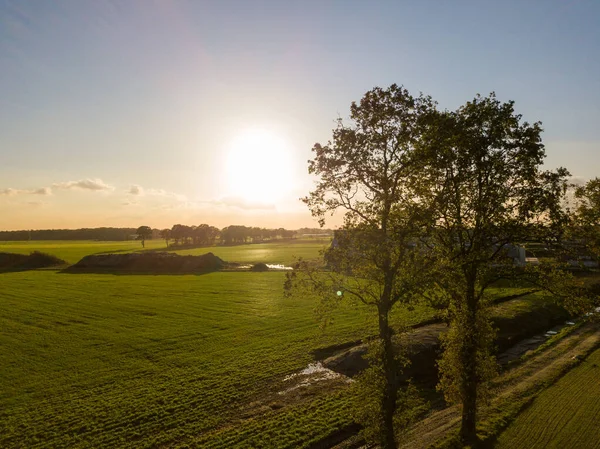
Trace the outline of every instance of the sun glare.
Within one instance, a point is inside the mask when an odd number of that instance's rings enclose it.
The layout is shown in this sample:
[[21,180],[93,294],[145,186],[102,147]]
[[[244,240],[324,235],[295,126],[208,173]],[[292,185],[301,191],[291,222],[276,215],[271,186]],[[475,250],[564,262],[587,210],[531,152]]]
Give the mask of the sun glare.
[[286,142],[274,133],[258,129],[251,129],[241,133],[232,141],[228,152],[227,165],[228,184],[231,194],[254,202],[273,202],[280,199],[282,195],[288,191],[292,182],[291,175],[291,167],[292,163],[290,149]]

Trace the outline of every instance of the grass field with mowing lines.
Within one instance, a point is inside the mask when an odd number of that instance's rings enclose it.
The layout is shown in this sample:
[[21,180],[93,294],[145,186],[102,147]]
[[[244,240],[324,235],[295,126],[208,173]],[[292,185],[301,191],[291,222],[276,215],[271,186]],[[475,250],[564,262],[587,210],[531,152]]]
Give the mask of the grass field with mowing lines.
[[586,358],[580,365],[573,369],[552,386],[540,394],[528,408],[520,414],[514,422],[501,434],[495,447],[499,449],[544,449],[548,448],[591,449],[600,448],[600,348]]
[[[204,432],[227,423],[240,405],[254,398],[271,383],[311,362],[310,350],[316,347],[359,338],[375,329],[373,321],[367,319],[363,309],[342,308],[337,315],[336,324],[324,334],[320,333],[313,314],[314,301],[309,298],[283,298],[283,273],[214,273],[201,276],[150,276],[72,275],[49,270],[1,274],[0,335],[0,447],[63,447],[69,444],[78,446],[109,447],[133,441],[141,447],[173,443],[189,437],[198,437]],[[415,313],[395,317],[412,323],[431,316],[432,311],[422,308]],[[327,431],[314,424],[315,435]],[[322,422],[329,427],[329,416]]]

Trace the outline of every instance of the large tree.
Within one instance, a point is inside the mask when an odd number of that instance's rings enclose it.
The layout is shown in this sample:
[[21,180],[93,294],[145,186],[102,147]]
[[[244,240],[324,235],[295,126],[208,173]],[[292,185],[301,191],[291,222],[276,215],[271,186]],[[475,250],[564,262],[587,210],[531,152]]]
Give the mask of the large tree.
[[148,226],[141,226],[137,228],[136,233],[138,237],[139,241],[140,239],[143,247],[145,247],[145,240],[147,239],[151,239],[152,237],[152,229]]
[[444,340],[444,354],[440,363],[441,385],[448,399],[462,403],[461,439],[466,445],[476,442],[476,417],[478,403],[485,391],[486,382],[495,372],[495,362],[491,354],[494,333],[488,315],[487,288],[501,277],[518,272],[526,273],[528,269],[515,267],[512,253],[515,245],[542,240],[551,242],[560,236],[561,225],[565,223],[565,215],[560,203],[566,188],[567,170],[543,171],[545,152],[541,139],[541,123],[530,124],[521,120],[521,116],[515,113],[513,102],[502,103],[492,94],[487,97],[478,96],[454,112],[440,112],[421,141],[429,150],[427,175],[420,178],[429,199],[435,206],[428,242],[442,267],[436,279],[439,291],[448,303],[451,321],[450,330]]
[[394,347],[394,331],[390,323],[390,313],[395,305],[410,302],[424,285],[428,254],[419,250],[416,244],[420,230],[422,208],[417,199],[419,195],[414,189],[423,161],[416,148],[427,120],[434,109],[433,101],[426,96],[412,97],[405,88],[393,85],[386,89],[375,88],[365,94],[360,103],[352,103],[348,125],[341,118],[333,132],[333,139],[325,145],[317,143],[313,148],[314,159],[309,162],[309,172],[319,178],[316,187],[304,201],[323,227],[327,214],[343,213],[344,224],[326,255],[327,267],[315,270],[306,262],[298,264],[297,269],[289,275],[287,287],[300,284],[309,287],[321,297],[323,307],[345,298],[352,298],[371,308],[378,322],[378,333],[375,366],[368,377],[378,386],[374,393],[377,403],[369,409],[378,411],[370,419],[376,437],[383,448],[396,448],[395,420],[398,404],[400,361]]
[[164,229],[160,231],[160,237],[164,239],[167,247],[168,249],[169,244],[169,240],[171,237],[171,230],[169,229]]

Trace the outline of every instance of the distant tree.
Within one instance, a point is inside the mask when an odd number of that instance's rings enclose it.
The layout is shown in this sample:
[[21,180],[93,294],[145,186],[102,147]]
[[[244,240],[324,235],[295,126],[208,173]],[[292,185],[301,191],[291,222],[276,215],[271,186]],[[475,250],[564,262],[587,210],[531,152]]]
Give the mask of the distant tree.
[[207,230],[206,237],[207,235],[207,245],[211,246],[215,245],[216,241],[220,236],[220,230],[217,228],[213,226],[209,226]]
[[230,245],[232,242],[233,236],[232,238],[232,233],[229,226],[221,229],[221,243],[225,245]]
[[566,217],[560,203],[566,188],[567,170],[546,171],[542,169],[545,152],[540,136],[542,131],[539,123],[529,124],[514,112],[513,102],[502,103],[492,94],[487,97],[478,96],[454,112],[440,112],[420,142],[430,150],[428,161],[429,173],[420,177],[422,197],[429,197],[435,206],[430,226],[428,241],[441,266],[436,277],[439,292],[447,303],[451,320],[450,329],[443,341],[444,353],[439,365],[441,373],[440,385],[448,400],[462,403],[462,420],[460,434],[463,445],[476,444],[477,406],[486,393],[487,381],[495,374],[496,364],[491,352],[495,334],[490,322],[487,289],[501,277],[518,271],[527,274],[529,269],[516,269],[512,259],[506,256],[511,245],[532,241],[552,241],[559,237]]
[[185,244],[189,244],[189,243],[193,242],[194,234],[194,228],[191,226],[183,225],[184,241]]
[[291,239],[295,237],[297,233],[296,231],[290,230],[286,230],[284,229],[282,233],[282,238],[287,239]]
[[171,230],[169,229],[164,229],[160,231],[160,237],[164,239],[167,247],[169,246],[169,241],[171,234]]
[[[423,169],[419,148],[420,134],[435,106],[429,97],[413,97],[404,88],[393,85],[387,89],[376,88],[366,93],[359,104],[351,103],[351,127],[339,119],[337,128],[333,130],[333,141],[323,145],[316,143],[313,148],[314,159],[309,162],[309,172],[319,177],[317,187],[303,200],[323,227],[326,214],[343,211],[344,221],[340,238],[326,255],[330,270],[323,270],[303,261],[287,276],[286,289],[306,288],[321,298],[321,311],[345,298],[355,299],[370,309],[378,321],[378,339],[374,343],[372,368],[362,377],[371,393],[364,396],[368,403],[362,404],[357,415],[365,426],[365,436],[372,436],[384,448],[395,448],[400,412],[406,412],[406,395],[398,393],[401,387],[399,376],[405,359],[398,354],[394,346],[395,333],[390,323],[390,314],[394,306],[411,303],[425,287],[430,260],[427,252],[418,250],[417,245],[426,211],[417,201],[416,180]],[[278,229],[278,236],[286,235],[284,229]]]
[[147,239],[151,239],[152,235],[152,229],[148,226],[140,226],[136,231],[139,240],[141,240],[142,246],[145,247],[145,240]]
[[247,242],[251,238],[252,234],[252,228],[244,226],[238,225],[231,225],[221,230],[221,236],[223,243],[227,245],[236,244],[242,244]]
[[194,242],[199,245],[205,246],[209,246],[214,245],[216,239],[219,235],[220,231],[216,228],[207,224],[201,224],[193,229],[194,237]]
[[178,224],[176,224],[172,226],[170,235],[173,240],[175,241],[175,245],[179,245],[183,240],[185,237],[185,229],[184,225]]

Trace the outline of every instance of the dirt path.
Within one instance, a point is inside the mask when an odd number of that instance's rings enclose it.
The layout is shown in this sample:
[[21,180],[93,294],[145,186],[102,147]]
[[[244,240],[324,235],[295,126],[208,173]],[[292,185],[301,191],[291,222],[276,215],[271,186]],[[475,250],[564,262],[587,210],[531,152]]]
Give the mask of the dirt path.
[[[573,357],[587,354],[600,345],[600,326],[596,324],[586,324],[577,329],[554,345],[544,351],[534,355],[523,363],[505,371],[493,382],[494,398],[489,406],[481,410],[480,415],[483,419],[490,414],[497,406],[518,396],[534,395],[545,383],[554,381],[570,367],[578,363]],[[457,429],[460,423],[460,407],[453,406],[433,413],[409,429],[400,445],[401,448],[426,448],[445,437],[449,431]]]

